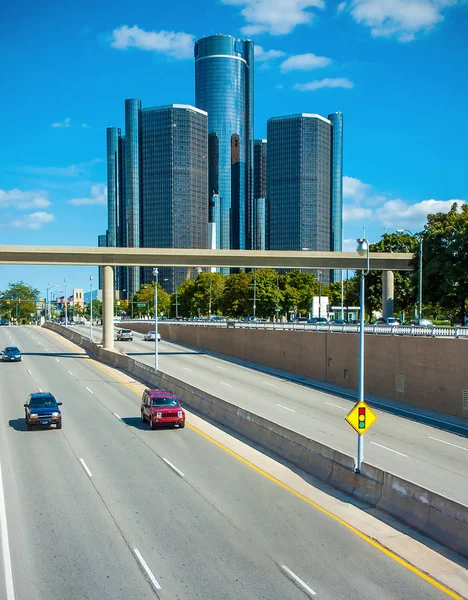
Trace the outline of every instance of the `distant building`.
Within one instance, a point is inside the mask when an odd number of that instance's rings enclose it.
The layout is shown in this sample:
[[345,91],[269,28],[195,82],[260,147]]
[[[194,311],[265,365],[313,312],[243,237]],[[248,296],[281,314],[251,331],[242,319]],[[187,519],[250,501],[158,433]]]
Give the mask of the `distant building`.
[[[229,35],[214,35],[198,40],[195,44],[195,86],[196,106],[208,113],[208,144],[209,172],[208,197],[211,201],[209,220],[216,223],[216,236],[219,249],[247,249],[253,247],[253,139],[254,45],[252,41],[238,39]],[[218,206],[214,206],[213,197],[217,198]]]
[[[268,194],[269,228],[269,248],[275,250],[299,250],[328,251],[341,248],[341,217],[342,194],[339,181],[342,176],[342,120],[335,116],[336,130],[331,120],[315,114],[297,114],[288,116],[271,118],[268,122],[267,190]],[[322,282],[326,285],[330,282],[330,272],[322,271]]]
[[[331,210],[332,225],[331,228],[331,250],[336,251],[342,251],[343,226],[342,222],[343,218],[343,115],[339,112],[327,115],[332,125],[332,155]],[[335,270],[330,272],[332,281],[337,282],[343,279],[341,270]]]
[[[98,247],[107,247],[108,243],[108,236],[107,234],[103,234],[98,236]],[[102,291],[102,267],[98,267],[98,289]]]
[[[142,247],[179,248],[206,248],[208,235],[208,120],[206,112],[192,106],[174,104],[167,106],[146,108],[141,111],[141,173]],[[174,293],[175,289],[187,278],[187,268],[164,267],[159,269],[159,283],[170,293]],[[143,282],[153,281],[152,268],[144,268]],[[195,268],[191,275],[196,276]]]
[[260,250],[268,249],[268,228],[267,185],[267,140],[262,139],[254,140],[254,163],[253,206],[253,249]]

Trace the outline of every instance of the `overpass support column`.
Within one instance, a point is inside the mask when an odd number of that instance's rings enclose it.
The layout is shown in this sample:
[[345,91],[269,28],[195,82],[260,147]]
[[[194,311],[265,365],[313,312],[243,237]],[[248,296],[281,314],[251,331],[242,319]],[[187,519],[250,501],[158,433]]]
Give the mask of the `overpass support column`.
[[113,321],[114,313],[114,271],[112,266],[104,266],[102,269],[103,297],[103,347],[108,350],[114,350],[114,325]]
[[383,318],[392,317],[394,314],[394,275],[393,271],[382,271],[382,306]]

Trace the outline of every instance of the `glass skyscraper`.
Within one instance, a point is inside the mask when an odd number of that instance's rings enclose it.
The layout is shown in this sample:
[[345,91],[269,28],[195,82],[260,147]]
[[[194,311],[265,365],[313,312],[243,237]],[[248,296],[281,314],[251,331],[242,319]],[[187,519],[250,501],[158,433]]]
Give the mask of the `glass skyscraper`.
[[[172,104],[174,105],[142,109],[141,114],[141,200],[142,222],[142,247],[175,248],[207,248],[208,237],[208,117],[206,112],[192,106]],[[159,283],[170,293],[174,293],[175,289],[184,281],[188,273],[186,268],[163,267],[159,271]],[[143,280],[147,283],[153,280],[152,268],[145,268]]]
[[[107,130],[107,179],[108,209],[108,225],[106,245],[110,247],[119,247],[123,246],[123,219],[125,203],[124,150],[124,143],[125,138],[121,136],[121,132],[120,128],[110,127]],[[124,287],[122,283],[122,274],[127,270],[121,267],[115,267],[115,286],[116,290],[120,290]]]
[[[271,118],[268,122],[268,149],[267,164],[268,176],[267,180],[269,207],[269,248],[275,250],[300,250],[307,248],[316,251],[331,251],[332,247],[332,231],[334,223],[332,218],[333,144],[332,124],[330,120],[315,114],[297,114],[288,116]],[[322,282],[328,285],[330,276],[328,271],[323,271]]]
[[[219,196],[220,222],[215,224],[221,249],[241,249],[252,248],[254,243],[253,208],[253,115],[254,45],[252,41],[238,39],[228,35],[215,35],[198,40],[195,44],[195,79],[196,107],[208,112],[208,144],[209,170],[208,199]],[[210,221],[214,221],[213,206],[214,202],[210,202]]]
[[268,230],[267,226],[268,222],[267,193],[267,140],[262,139],[258,139],[254,141],[254,162],[253,207],[253,222],[254,226],[253,239],[253,249],[260,250],[268,249]]
[[[332,220],[331,235],[331,250],[336,251],[342,251],[342,231],[343,227],[342,223],[343,209],[343,115],[339,112],[331,114],[327,116],[332,125],[332,167],[331,200],[331,216]],[[331,272],[331,278],[333,282],[341,281],[342,277],[342,270],[335,270]]]

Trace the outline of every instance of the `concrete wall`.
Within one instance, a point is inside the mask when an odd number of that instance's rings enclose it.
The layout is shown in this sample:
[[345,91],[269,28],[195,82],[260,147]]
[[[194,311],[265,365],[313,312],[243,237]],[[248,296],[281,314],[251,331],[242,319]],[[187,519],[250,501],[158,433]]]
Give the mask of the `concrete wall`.
[[153,367],[139,362],[123,354],[103,349],[72,329],[63,327],[54,323],[47,323],[46,326],[87,349],[90,354],[99,360],[130,374],[137,380],[154,387],[168,388],[190,407],[237,432],[325,482],[377,508],[390,514],[419,531],[463,555],[468,557],[468,506],[460,504],[363,462],[360,475],[354,472],[354,460],[346,455],[219,398],[193,387],[182,381],[161,372],[156,376]]
[[[382,335],[366,335],[366,367],[365,382],[366,392],[406,402],[425,409],[434,410],[460,417],[468,418],[468,410],[463,409],[463,391],[468,389],[468,341],[463,339],[448,339]],[[284,330],[271,330],[170,325],[162,323],[158,327],[163,338],[292,373],[355,389],[358,383],[358,334],[350,334]],[[153,328],[153,323],[131,324],[133,330],[145,332]],[[403,391],[397,391],[397,375],[401,386],[403,381]]]

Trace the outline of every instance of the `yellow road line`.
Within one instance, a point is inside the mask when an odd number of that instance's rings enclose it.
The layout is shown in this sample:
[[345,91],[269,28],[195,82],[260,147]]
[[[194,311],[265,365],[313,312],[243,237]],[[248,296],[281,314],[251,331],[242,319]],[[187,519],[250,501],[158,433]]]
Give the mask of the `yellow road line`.
[[[360,538],[398,563],[402,566],[421,578],[455,600],[464,600],[463,598],[442,584],[412,565],[407,561],[399,556],[339,517],[279,480],[243,457],[189,423],[186,423],[187,427],[202,437],[255,471],[283,489],[289,492],[348,529]],[[104,368],[99,362],[94,359],[87,357],[89,361],[102,371],[106,373],[121,383],[133,392],[140,396],[140,392],[124,381],[118,376]],[[76,350],[61,337],[57,337],[58,341],[72,349]]]

